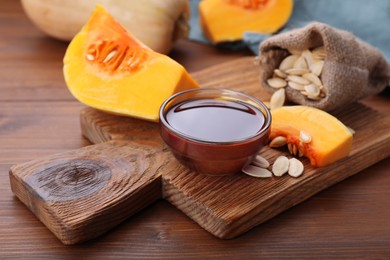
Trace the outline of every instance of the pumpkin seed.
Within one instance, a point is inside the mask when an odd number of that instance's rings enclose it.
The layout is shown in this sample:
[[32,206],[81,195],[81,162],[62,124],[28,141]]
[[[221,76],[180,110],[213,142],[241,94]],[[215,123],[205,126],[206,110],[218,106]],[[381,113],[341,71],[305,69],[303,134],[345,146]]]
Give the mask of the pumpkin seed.
[[289,83],[288,81],[288,86],[289,86],[293,89],[301,91],[302,90],[304,90],[304,85],[296,83],[292,81],[290,81]]
[[296,145],[292,144],[292,153],[295,157],[297,154],[297,150],[298,150]]
[[289,56],[288,56],[283,60],[279,66],[279,70],[284,71],[293,67],[294,63],[295,63],[299,56],[295,55],[291,55]]
[[310,84],[310,81],[300,76],[293,75],[289,75],[287,78],[288,81],[294,82],[299,84],[304,85]]
[[297,144],[298,152],[298,157],[302,157],[304,154],[304,145],[302,141],[300,139],[298,146]]
[[272,177],[272,172],[264,168],[259,167],[252,165],[247,165],[241,170],[248,175],[253,176],[251,177],[265,178]]
[[325,49],[324,46],[320,46],[320,47],[315,48],[312,50],[312,54],[315,59],[321,59],[321,60],[325,59],[326,55]]
[[256,155],[254,159],[252,160],[251,164],[252,164],[259,167],[264,168],[268,168],[270,165],[270,163],[263,157],[259,155]]
[[301,51],[293,49],[288,49],[289,52],[294,55],[300,56],[301,55]]
[[302,141],[302,143],[310,143],[312,139],[310,134],[302,130],[300,132],[300,141]]
[[289,75],[300,75],[300,76],[302,75],[311,72],[307,69],[297,68],[293,68],[286,70],[286,73]]
[[287,145],[289,153],[292,154],[293,154],[293,144],[289,143]]
[[308,66],[304,58],[305,57],[299,56],[301,57],[297,57],[299,58],[294,62],[293,67],[294,68],[307,69],[308,67]]
[[288,172],[289,166],[289,160],[287,157],[283,156],[279,156],[275,161],[272,166],[272,172],[274,175],[279,177],[283,175]]
[[288,174],[293,177],[298,177],[303,174],[304,168],[303,164],[299,160],[295,158],[290,158],[289,161]]
[[307,49],[303,51],[301,55],[302,55],[302,56],[305,60],[308,66],[310,67],[314,62],[315,61],[312,54],[310,50]]
[[353,135],[355,135],[356,131],[355,133],[355,130],[347,126],[348,131]]
[[287,76],[287,74],[282,71],[278,69],[275,69],[274,72],[275,75],[281,78],[286,78]]
[[304,86],[305,91],[307,92],[307,96],[310,97],[318,97],[320,94],[320,90],[319,86],[318,86],[314,84],[311,84]]
[[107,55],[103,61],[103,63],[107,63],[108,62],[116,55],[117,52],[118,51],[114,50],[112,51]]
[[324,60],[325,57],[322,57],[321,54],[318,54],[312,53],[313,61],[315,62],[320,60]]
[[324,97],[310,95],[306,95],[307,98],[311,100],[318,101],[322,99]]
[[320,60],[314,63],[310,66],[310,70],[316,75],[319,76],[321,75],[324,63],[324,61],[322,60]]
[[318,86],[322,86],[322,83],[319,77],[313,73],[305,73],[307,74],[303,74],[302,77],[308,80],[312,83]]
[[272,94],[270,101],[270,109],[272,110],[277,108],[283,106],[283,105],[285,101],[285,89],[283,88],[281,88]]
[[283,136],[278,136],[274,138],[273,138],[269,144],[269,147],[274,148],[278,148],[283,146],[287,144],[287,138]]
[[87,60],[92,61],[96,60],[95,59],[95,56],[92,54],[89,53],[87,54],[86,55]]
[[304,155],[304,153],[301,147],[300,149],[299,147],[298,152],[298,157],[303,157]]
[[269,85],[274,88],[282,88],[286,86],[287,84],[288,83],[284,80],[280,78],[271,78],[267,80],[268,85]]

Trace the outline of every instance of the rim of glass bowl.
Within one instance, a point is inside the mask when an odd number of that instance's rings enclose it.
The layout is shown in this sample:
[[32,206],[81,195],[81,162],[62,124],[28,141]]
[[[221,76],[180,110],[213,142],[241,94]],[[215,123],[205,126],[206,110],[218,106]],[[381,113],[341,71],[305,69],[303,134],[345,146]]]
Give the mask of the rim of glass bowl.
[[[270,110],[263,102],[256,98],[250,95],[234,90],[223,88],[196,88],[198,89],[193,89],[181,91],[171,96],[164,101],[160,108],[159,113],[160,122],[170,131],[180,136],[185,139],[198,143],[214,145],[236,144],[249,141],[257,138],[265,133],[269,129],[272,120]],[[216,91],[220,92],[221,96],[233,97],[232,100],[235,101],[239,100],[245,103],[249,102],[242,100],[239,98],[234,98],[233,95],[237,95],[242,96],[252,101],[257,105],[255,107],[263,114],[265,118],[265,123],[261,130],[255,134],[251,136],[244,138],[239,139],[235,139],[231,141],[217,141],[203,140],[181,132],[176,129],[170,125],[165,116],[169,109],[165,109],[173,100],[179,97],[192,92],[209,92],[212,91]],[[182,101],[189,100],[184,98]],[[181,102],[180,101],[174,104],[175,105]],[[259,106],[263,109],[259,109],[258,107]],[[255,105],[249,103],[249,104],[253,106]],[[264,115],[265,111],[266,115]]]

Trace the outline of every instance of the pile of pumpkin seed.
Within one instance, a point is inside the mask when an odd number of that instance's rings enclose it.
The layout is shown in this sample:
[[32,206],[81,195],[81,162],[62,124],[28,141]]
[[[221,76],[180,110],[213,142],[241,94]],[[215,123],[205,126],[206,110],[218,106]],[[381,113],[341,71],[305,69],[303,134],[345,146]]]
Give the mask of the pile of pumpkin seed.
[[293,177],[298,177],[302,175],[304,170],[304,166],[303,166],[302,162],[295,158],[290,158],[290,159],[285,156],[279,156],[274,162],[270,170],[269,171],[270,164],[265,158],[257,154],[253,161],[242,169],[243,172],[253,177],[264,178],[275,176],[280,177],[287,173]]
[[[304,168],[302,162],[295,158],[288,159],[286,156],[279,156],[274,162],[272,166],[272,171],[268,170],[270,163],[264,158],[257,154],[250,164],[242,169],[243,172],[253,177],[258,177],[263,178],[275,176],[279,177],[284,175],[286,173],[293,177],[298,177],[303,174]],[[311,143],[311,136],[307,133],[303,131],[300,131],[300,142],[298,146],[287,142],[286,137],[282,136],[277,136],[273,138],[269,144],[269,147],[274,148],[279,148],[287,145],[289,151],[291,155],[301,157],[303,156],[302,146],[306,143]]]
[[267,80],[267,84],[271,87],[277,89],[272,96],[270,102],[270,108],[274,109],[283,105],[285,101],[285,88],[291,88],[298,91],[308,99],[313,100],[319,100],[325,97],[324,87],[321,79],[322,69],[324,64],[325,54],[324,46],[320,46],[311,50],[307,49],[303,51],[289,50],[290,55],[283,59],[278,68],[274,70],[273,76]]

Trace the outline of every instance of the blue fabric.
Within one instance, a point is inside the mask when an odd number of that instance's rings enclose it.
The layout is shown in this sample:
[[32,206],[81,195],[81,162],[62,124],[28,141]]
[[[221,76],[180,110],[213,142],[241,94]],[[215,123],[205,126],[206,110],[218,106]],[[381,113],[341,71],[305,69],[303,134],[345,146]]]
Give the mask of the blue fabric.
[[[388,62],[390,61],[390,0],[375,0],[371,1],[363,0],[295,0],[293,12],[286,26],[279,32],[283,32],[295,28],[299,28],[311,22],[316,21],[325,23],[337,28],[349,31],[362,40],[378,48],[385,56]],[[204,36],[199,25],[198,16],[198,8],[199,0],[190,0],[192,13],[190,21],[191,29],[189,37],[190,39],[202,42],[207,44],[211,44]],[[232,48],[239,48],[247,46],[256,54],[258,54],[258,44],[271,35],[267,35],[247,32],[244,35],[242,44],[234,44]]]

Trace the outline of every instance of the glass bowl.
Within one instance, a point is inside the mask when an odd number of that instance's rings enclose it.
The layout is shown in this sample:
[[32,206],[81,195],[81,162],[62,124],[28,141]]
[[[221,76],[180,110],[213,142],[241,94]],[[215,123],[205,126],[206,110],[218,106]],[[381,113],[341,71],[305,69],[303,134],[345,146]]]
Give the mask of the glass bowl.
[[160,122],[160,133],[162,138],[177,159],[192,170],[202,174],[217,175],[227,175],[240,172],[242,168],[251,162],[254,157],[268,141],[271,122],[271,115],[269,110],[260,100],[240,92],[227,89],[211,88],[200,88],[184,91],[176,94],[167,99],[162,105],[159,112]]

